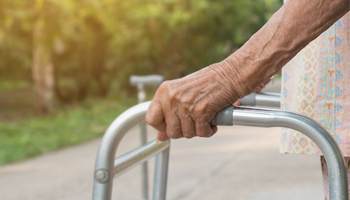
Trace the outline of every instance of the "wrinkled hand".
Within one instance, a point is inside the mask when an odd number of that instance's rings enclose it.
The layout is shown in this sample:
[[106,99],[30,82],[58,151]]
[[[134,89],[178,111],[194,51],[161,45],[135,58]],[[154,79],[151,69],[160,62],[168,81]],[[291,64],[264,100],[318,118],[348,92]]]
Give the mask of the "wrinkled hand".
[[184,137],[187,138],[191,138],[196,136],[205,137],[209,137],[217,132],[217,127],[209,125],[210,120],[214,117],[217,112],[232,104],[240,97],[227,79],[223,78],[222,74],[215,64],[187,76],[183,78],[164,82],[159,88],[150,106],[146,116],[146,122],[159,131],[158,138],[160,141],[164,141],[170,138],[175,139]]

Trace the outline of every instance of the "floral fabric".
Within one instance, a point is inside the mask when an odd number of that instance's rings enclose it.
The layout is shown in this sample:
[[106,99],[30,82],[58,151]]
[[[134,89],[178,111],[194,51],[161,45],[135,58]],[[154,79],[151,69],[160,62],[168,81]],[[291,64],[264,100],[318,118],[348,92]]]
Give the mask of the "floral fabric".
[[[282,109],[303,114],[312,118],[328,130],[340,147],[344,157],[350,157],[350,12],[349,12],[301,51],[282,69],[282,77],[281,105]],[[322,154],[318,147],[306,136],[296,131],[288,129],[284,129],[282,133],[280,152],[283,154],[292,153],[299,154],[320,155]]]

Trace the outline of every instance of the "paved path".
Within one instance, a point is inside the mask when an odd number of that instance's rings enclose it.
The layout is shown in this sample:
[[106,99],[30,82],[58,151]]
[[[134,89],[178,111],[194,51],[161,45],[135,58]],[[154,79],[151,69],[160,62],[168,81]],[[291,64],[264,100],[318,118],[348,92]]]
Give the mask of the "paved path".
[[[261,128],[241,127],[221,127],[218,133],[210,139],[197,138],[190,140],[183,139],[179,140],[173,140],[171,150],[167,199],[172,200],[224,200],[228,199],[241,200],[269,200],[273,199],[294,200],[306,199],[311,200],[323,200],[322,180],[318,156],[286,155],[282,156],[278,154],[280,128],[265,129]],[[4,166],[0,168],[0,200],[80,200],[91,199],[93,170],[95,157],[99,142],[99,139],[78,146],[72,147],[14,164]],[[113,199],[121,199],[125,200],[140,199],[140,169],[137,167],[114,181],[114,188]],[[118,155],[126,152],[138,146],[138,129],[134,128],[122,141]],[[151,159],[149,165],[151,176],[154,169],[154,159]],[[149,140],[155,138],[156,132],[150,129],[149,134]]]

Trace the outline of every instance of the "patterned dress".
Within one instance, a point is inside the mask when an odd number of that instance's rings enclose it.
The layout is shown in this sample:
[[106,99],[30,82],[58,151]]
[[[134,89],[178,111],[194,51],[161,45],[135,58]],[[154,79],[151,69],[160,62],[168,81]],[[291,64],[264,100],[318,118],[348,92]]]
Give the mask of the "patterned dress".
[[[301,51],[282,69],[282,78],[281,105],[282,109],[303,114],[314,119],[329,131],[338,143],[345,158],[350,156],[350,12],[349,12]],[[280,152],[283,154],[293,153],[298,154],[321,155],[322,154],[318,147],[306,136],[296,131],[288,129],[284,129],[282,133]]]

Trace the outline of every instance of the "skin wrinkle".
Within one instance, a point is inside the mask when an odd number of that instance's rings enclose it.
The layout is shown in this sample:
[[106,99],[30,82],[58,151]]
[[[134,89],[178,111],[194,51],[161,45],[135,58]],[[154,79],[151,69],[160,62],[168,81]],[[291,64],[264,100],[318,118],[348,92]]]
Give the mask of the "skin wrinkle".
[[[192,135],[193,129],[191,122],[195,124],[196,136],[208,137],[216,133],[217,127],[210,127],[209,122],[216,113],[225,107],[233,103],[239,98],[243,97],[251,92],[277,72],[305,46],[328,28],[338,19],[349,11],[349,0],[320,0],[316,1],[304,0],[290,0],[277,11],[265,25],[244,44],[241,48],[224,60],[218,63],[213,64],[183,78],[166,82],[162,84],[156,94],[155,99],[151,104],[146,117],[146,121],[160,131],[164,131],[164,127],[172,133],[160,133],[157,138],[165,141],[168,137],[175,138],[182,137],[187,134]],[[177,115],[176,119],[173,115]],[[183,128],[180,124],[184,124]]]
[[[225,80],[225,76],[224,73],[226,72],[221,71],[218,71],[214,69],[216,68],[212,68],[213,72],[221,78],[217,81],[221,83],[220,84],[224,86],[225,84],[221,81],[224,80]],[[230,83],[232,82],[227,81],[227,85],[228,84],[232,87],[230,88],[234,88],[234,84]],[[232,97],[231,99],[239,98],[240,97],[236,97],[234,94],[230,97]],[[229,70],[226,69],[227,70],[226,73],[231,73],[229,71]],[[229,103],[233,103],[235,102],[231,102]],[[211,68],[211,67],[212,66],[208,67]],[[225,71],[225,69],[223,70]],[[222,90],[221,88],[220,90]],[[231,101],[233,101],[232,99]]]
[[[197,101],[201,101],[201,99],[203,99],[208,98],[208,94],[210,99],[212,97],[211,93],[207,94],[209,90],[210,91],[211,91],[216,88],[214,87],[216,86],[210,85],[204,89],[199,90],[197,89],[191,89],[186,91],[181,89],[182,88],[176,88],[180,91],[177,95],[180,97],[177,97],[177,102],[178,104],[182,104],[184,108],[184,111],[180,112],[179,113],[178,118],[182,119],[181,120],[181,124],[183,124],[183,118],[188,118],[189,117],[183,116],[183,113],[188,113],[188,105],[198,105]],[[198,116],[197,120],[197,126],[202,126],[202,124],[207,124],[207,119]],[[192,102],[191,98],[193,97],[192,93],[198,93],[199,95],[199,99],[197,96],[196,102]],[[200,78],[200,79],[195,80],[200,83],[208,81],[209,80],[205,79]],[[208,106],[206,105],[205,105],[202,112],[199,116],[204,116],[205,111],[204,109]],[[183,95],[187,95],[190,94],[189,98],[182,98]],[[184,101],[180,101],[185,99],[188,103],[184,104]],[[183,136],[187,137],[189,136],[183,132]],[[186,83],[188,84],[184,84],[184,86],[186,86],[191,83]],[[198,77],[202,77],[204,76],[200,76]],[[192,118],[194,117],[190,115]],[[193,137],[191,133],[191,137]],[[190,99],[190,101],[187,100]]]
[[316,10],[321,10],[321,9],[324,4],[324,0],[319,0],[318,9]]
[[[182,128],[182,132],[184,137],[189,138],[187,139],[194,137],[196,134],[195,124],[191,117],[185,116],[185,118],[181,118],[181,124],[185,125]],[[190,131],[186,131],[186,129],[188,130]]]
[[[227,59],[225,61],[218,63],[219,67],[221,67],[221,70],[217,70],[217,66],[214,67],[212,64],[210,67],[216,74],[220,76],[221,80],[222,80],[231,87],[232,93],[230,94],[232,94],[230,103],[233,104],[236,100],[245,96],[244,93],[245,92],[240,92],[244,94],[242,94],[235,92],[238,90],[235,88],[240,87],[242,87],[241,88],[245,86],[245,84],[240,84],[240,81],[238,77],[243,77],[242,72],[244,71],[237,70],[233,67],[231,67],[236,65],[231,60]],[[227,79],[227,74],[230,74],[235,75],[236,79],[228,80]],[[249,89],[241,89],[237,91],[242,91],[244,91]]]

